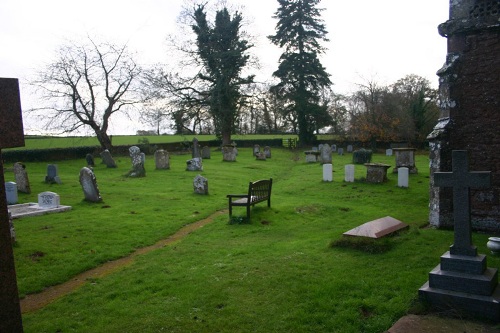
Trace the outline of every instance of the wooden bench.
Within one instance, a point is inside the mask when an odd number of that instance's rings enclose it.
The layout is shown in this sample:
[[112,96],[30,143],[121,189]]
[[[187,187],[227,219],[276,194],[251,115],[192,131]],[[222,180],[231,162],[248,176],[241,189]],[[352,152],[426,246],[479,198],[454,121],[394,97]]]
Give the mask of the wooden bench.
[[249,182],[248,193],[246,194],[231,194],[227,195],[229,202],[229,216],[232,217],[232,206],[243,206],[247,208],[247,218],[250,219],[250,207],[258,203],[267,201],[268,208],[271,204],[271,201],[272,177],[268,180],[260,180],[253,182]]

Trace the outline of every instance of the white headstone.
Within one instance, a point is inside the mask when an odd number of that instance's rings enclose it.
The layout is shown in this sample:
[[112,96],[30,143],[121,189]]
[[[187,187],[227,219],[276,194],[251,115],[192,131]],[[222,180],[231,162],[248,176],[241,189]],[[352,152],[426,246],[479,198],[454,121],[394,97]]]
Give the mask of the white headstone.
[[409,168],[405,167],[400,167],[402,168],[398,168],[398,186],[401,187],[408,187],[409,185]]
[[348,164],[346,165],[345,166],[345,182],[354,182],[354,178],[355,166],[352,164]]
[[18,193],[17,184],[14,182],[6,182],[5,185],[6,196],[7,202],[8,205],[17,204],[18,202]]
[[331,182],[333,179],[332,172],[332,164],[323,164],[323,181],[326,181]]
[[48,192],[43,192],[38,194],[38,206],[43,209],[56,208],[60,205],[60,196],[57,194],[53,192],[47,191]]
[[393,150],[391,149],[386,149],[386,156],[392,156],[393,154]]

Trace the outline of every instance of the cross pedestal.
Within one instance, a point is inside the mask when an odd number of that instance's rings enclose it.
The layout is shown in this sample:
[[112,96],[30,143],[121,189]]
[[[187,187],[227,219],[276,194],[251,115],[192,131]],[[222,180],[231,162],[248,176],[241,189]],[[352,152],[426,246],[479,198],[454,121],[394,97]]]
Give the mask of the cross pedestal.
[[441,310],[452,310],[467,316],[479,317],[500,322],[500,289],[498,285],[498,270],[493,268],[487,268],[485,255],[478,255],[476,247],[472,243],[472,238],[470,218],[470,188],[482,188],[490,186],[491,178],[491,172],[469,172],[467,152],[460,150],[452,151],[452,172],[434,172],[434,184],[439,187],[453,187],[454,227],[454,243],[447,252],[441,257],[441,262],[429,274],[429,281],[422,286],[419,291],[420,298],[428,303],[431,307]]
[[1,149],[13,147],[24,146],[24,137],[22,121],[20,98],[18,80],[14,79],[0,78],[0,332],[23,332],[22,321],[12,246],[5,189],[4,185],[5,181],[3,171],[3,167],[1,155]]

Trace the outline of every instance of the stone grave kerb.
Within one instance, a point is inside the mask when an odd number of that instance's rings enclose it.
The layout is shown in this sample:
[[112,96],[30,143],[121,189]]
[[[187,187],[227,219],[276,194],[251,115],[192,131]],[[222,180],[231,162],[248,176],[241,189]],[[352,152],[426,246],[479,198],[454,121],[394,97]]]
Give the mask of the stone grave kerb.
[[[0,283],[2,291],[0,295],[0,332],[23,332],[21,312],[20,306],[12,245],[8,211],[5,190],[4,186],[0,186],[0,261],[2,264],[2,274],[0,274]],[[0,170],[3,170],[3,160],[1,156],[1,149],[6,148],[11,148],[24,146],[24,136],[18,78],[0,78]],[[5,183],[3,172],[0,172],[0,185]]]
[[489,187],[491,183],[491,172],[487,171],[483,171],[469,172],[469,168],[467,152],[462,150],[456,150],[452,152],[452,172],[434,172],[434,185],[440,187],[453,187],[454,244],[450,248],[450,254],[473,256],[477,256],[477,249],[472,243],[472,238],[470,216],[470,188],[482,188]]

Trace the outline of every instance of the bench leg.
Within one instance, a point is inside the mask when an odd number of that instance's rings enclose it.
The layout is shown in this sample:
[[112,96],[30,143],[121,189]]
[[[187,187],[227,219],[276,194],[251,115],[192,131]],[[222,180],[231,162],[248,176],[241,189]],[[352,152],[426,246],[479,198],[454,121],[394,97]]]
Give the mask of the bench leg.
[[247,205],[247,219],[250,220],[250,205]]

